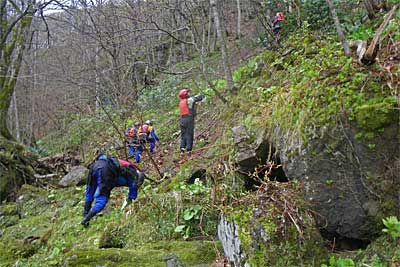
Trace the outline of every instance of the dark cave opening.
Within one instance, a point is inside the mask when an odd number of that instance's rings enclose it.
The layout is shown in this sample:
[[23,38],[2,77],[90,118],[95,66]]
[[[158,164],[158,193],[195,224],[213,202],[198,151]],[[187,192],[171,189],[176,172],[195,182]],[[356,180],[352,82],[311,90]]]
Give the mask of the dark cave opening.
[[188,184],[194,184],[194,183],[197,178],[204,184],[208,183],[207,182],[207,173],[206,169],[199,169],[195,171],[188,180]]
[[320,229],[321,236],[328,242],[326,244],[330,251],[352,251],[362,249],[366,249],[367,247],[371,242],[368,240],[364,240],[353,238],[346,237],[342,236],[339,234],[335,233],[331,233],[327,231],[324,229]]
[[269,143],[264,144],[262,151],[259,158],[259,165],[253,166],[251,171],[246,171],[245,186],[246,190],[256,190],[262,183],[266,181],[283,182],[288,182],[289,178],[285,174],[279,154],[273,146]]

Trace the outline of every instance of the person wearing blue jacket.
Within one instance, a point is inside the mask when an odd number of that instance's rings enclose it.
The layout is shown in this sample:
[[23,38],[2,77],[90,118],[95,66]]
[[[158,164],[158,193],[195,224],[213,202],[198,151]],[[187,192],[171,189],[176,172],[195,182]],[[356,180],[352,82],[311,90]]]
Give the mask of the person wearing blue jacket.
[[148,125],[149,131],[148,129],[149,133],[147,137],[147,140],[149,143],[150,144],[149,149],[151,153],[154,153],[155,145],[156,147],[156,142],[160,142],[160,140],[156,133],[155,132],[152,121],[150,120],[146,120],[144,124]]
[[155,145],[156,147],[156,142],[160,142],[160,140],[156,133],[152,124],[151,120],[146,120],[143,124],[143,125],[138,128],[138,134],[137,134],[140,145],[136,148],[135,153],[135,159],[136,163],[140,163],[141,156],[142,152],[145,150],[145,146],[148,142],[149,143],[149,147],[150,153],[154,154]]
[[[110,196],[112,189],[116,187],[127,186],[129,190],[128,196],[125,202],[130,203],[137,198],[138,190],[143,182],[144,180],[144,174],[136,169],[130,162],[101,154],[96,159],[92,165],[89,172],[85,194],[85,200],[83,218],[81,222],[82,225],[87,226],[90,219],[102,210],[106,205]],[[92,206],[93,201],[94,201],[94,205]]]

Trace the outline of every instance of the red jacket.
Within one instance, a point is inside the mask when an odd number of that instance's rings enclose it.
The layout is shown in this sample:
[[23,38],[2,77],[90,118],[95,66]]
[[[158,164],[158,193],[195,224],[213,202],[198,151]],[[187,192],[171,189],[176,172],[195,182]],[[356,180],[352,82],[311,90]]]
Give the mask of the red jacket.
[[274,24],[281,21],[285,21],[285,19],[283,15],[284,14],[280,14],[276,16],[275,16],[273,21],[273,25]]

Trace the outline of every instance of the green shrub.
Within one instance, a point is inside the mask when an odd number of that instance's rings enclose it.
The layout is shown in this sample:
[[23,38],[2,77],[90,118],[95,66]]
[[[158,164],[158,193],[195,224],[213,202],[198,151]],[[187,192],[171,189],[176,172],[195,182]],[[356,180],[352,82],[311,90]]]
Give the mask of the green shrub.
[[400,221],[395,216],[391,216],[384,219],[382,221],[386,228],[385,227],[382,231],[390,235],[393,239],[400,237]]

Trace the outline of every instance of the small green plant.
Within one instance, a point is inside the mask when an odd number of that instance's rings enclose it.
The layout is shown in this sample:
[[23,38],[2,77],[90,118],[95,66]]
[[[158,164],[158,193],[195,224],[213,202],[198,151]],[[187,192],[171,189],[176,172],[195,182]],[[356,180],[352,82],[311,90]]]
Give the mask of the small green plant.
[[323,264],[322,263],[321,267],[354,267],[355,265],[352,259],[342,258],[335,258],[334,256],[332,257],[331,257],[329,261],[329,265]]
[[382,221],[386,228],[385,227],[382,231],[389,234],[393,239],[400,237],[400,222],[396,216],[391,216],[384,219]]
[[368,143],[368,148],[372,150],[373,149],[377,146],[376,145],[371,143],[369,145]]
[[327,179],[326,182],[326,184],[330,186],[331,185],[335,182],[331,179]]

